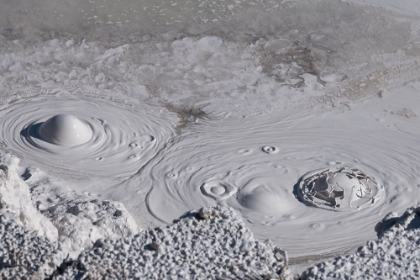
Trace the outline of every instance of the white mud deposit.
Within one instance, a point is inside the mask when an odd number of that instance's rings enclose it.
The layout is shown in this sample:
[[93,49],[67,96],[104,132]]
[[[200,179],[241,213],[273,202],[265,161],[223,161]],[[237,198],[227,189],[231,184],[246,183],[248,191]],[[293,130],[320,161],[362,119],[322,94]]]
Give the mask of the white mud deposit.
[[[390,211],[398,212],[418,203],[420,194],[420,151],[418,147],[420,100],[420,19],[418,14],[400,14],[373,6],[337,1],[226,1],[189,2],[143,2],[143,11],[129,0],[118,5],[74,2],[73,8],[58,0],[46,22],[36,20],[43,11],[27,9],[27,3],[20,1],[1,10],[0,65],[0,147],[22,159],[22,175],[30,185],[37,209],[49,217],[59,230],[68,220],[72,227],[87,229],[77,246],[90,246],[98,236],[128,235],[137,232],[133,221],[123,224],[117,203],[108,208],[106,199],[121,200],[142,228],[170,223],[188,211],[206,206],[227,205],[238,211],[258,239],[270,239],[297,259],[342,254],[376,237],[374,225]],[[64,177],[61,188],[55,188],[53,178]],[[109,226],[121,225],[123,229],[107,231]],[[71,235],[65,242],[72,243],[77,235]],[[89,196],[95,193],[98,201],[91,202]],[[109,222],[96,227],[102,217]],[[46,173],[34,173],[34,166]],[[406,0],[405,12],[412,3]],[[318,171],[330,170],[325,176]],[[12,206],[20,210],[22,203]]]
[[24,226],[35,232],[41,237],[47,238],[51,241],[56,241],[58,237],[58,231],[48,219],[38,212],[32,203],[30,191],[27,185],[20,177],[17,171],[19,160],[15,157],[8,154],[0,153],[0,214],[8,216],[12,215],[14,217]]
[[0,215],[8,221],[25,227],[37,233],[39,237],[46,238],[50,241],[59,241],[61,250],[67,255],[74,258],[83,250],[91,247],[95,241],[101,238],[118,238],[131,236],[139,232],[140,230],[133,218],[121,203],[102,199],[98,196],[88,193],[81,194],[63,187],[61,182],[51,178],[38,169],[31,168],[24,173],[25,181],[19,176],[18,158],[2,152],[0,156],[1,166],[0,173],[1,177],[0,192]]
[[36,206],[37,210],[50,220],[53,225],[58,229],[58,240],[63,250],[67,252],[71,258],[75,258],[82,250],[91,248],[95,241],[102,238],[119,238],[131,236],[141,231],[131,215],[127,211],[122,203],[103,199],[98,195],[90,193],[79,193],[62,187],[63,183],[62,181],[52,179],[47,175],[38,169],[32,168],[25,172],[26,182],[31,190],[32,203]]

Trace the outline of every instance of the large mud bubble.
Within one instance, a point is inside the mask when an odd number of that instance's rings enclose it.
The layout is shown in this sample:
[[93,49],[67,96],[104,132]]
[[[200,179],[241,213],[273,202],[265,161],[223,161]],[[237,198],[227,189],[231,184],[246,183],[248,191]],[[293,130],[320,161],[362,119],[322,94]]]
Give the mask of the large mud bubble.
[[74,146],[83,144],[87,142],[92,138],[93,132],[91,128],[88,124],[84,123],[76,117],[71,115],[65,114],[59,114],[50,118],[39,126],[37,132],[42,139],[50,143],[62,146]]

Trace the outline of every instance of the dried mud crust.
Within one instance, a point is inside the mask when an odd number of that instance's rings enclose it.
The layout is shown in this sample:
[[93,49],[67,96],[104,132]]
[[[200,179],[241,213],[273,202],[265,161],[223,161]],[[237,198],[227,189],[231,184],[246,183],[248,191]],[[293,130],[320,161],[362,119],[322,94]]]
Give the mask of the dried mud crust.
[[80,252],[87,248],[91,248],[96,240],[102,238],[120,238],[132,236],[141,230],[122,203],[113,201],[90,197],[86,195],[75,192],[56,192],[43,187],[44,186],[37,186],[31,190],[32,199],[36,205],[39,212],[49,219],[58,230],[58,240],[63,247],[65,247],[72,258],[77,258]]
[[340,257],[320,263],[304,272],[300,279],[309,279],[313,280],[322,279],[420,279],[420,207],[408,209],[401,217],[391,214],[386,217],[377,225],[376,229],[378,233],[379,239],[374,241],[369,241],[354,254]]
[[283,250],[274,246],[269,242],[261,242],[254,239],[251,232],[231,208],[224,207],[212,208],[208,207],[197,211],[189,212],[170,226],[149,230],[129,238],[110,240],[98,240],[92,249],[85,251],[79,256],[78,260],[61,275],[57,275],[56,279],[100,279],[104,277],[111,279],[250,279],[288,279],[287,256]]
[[36,231],[38,235],[48,238],[51,241],[57,241],[58,236],[58,232],[54,225],[34,207],[32,205],[31,195],[28,186],[20,177],[18,173],[19,168],[18,164],[19,160],[17,157],[4,153],[0,150],[0,215],[7,214],[9,217],[11,213],[16,216],[16,220],[23,226],[29,229]]

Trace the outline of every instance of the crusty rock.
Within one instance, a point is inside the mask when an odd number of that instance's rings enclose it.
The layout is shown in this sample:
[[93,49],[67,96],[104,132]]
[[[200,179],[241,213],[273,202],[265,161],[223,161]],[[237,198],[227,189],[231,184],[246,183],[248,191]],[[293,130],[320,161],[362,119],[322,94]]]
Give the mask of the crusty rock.
[[1,152],[0,155],[0,214],[7,212],[15,213],[18,218],[23,225],[37,232],[40,236],[44,236],[51,241],[57,240],[58,232],[54,225],[33,206],[28,185],[19,177],[18,168],[19,159],[12,155]]
[[122,203],[103,199],[61,188],[59,186],[53,187],[56,181],[49,181],[50,177],[40,170],[36,168],[30,168],[28,171],[28,178],[26,182],[31,186],[31,191],[32,199],[40,212],[51,220],[51,221],[58,230],[59,235],[58,239],[63,247],[66,247],[71,257],[76,258],[82,250],[92,247],[95,242],[99,239],[128,237],[138,233],[140,229],[134,219]]
[[46,238],[38,235],[38,232],[26,228],[17,218],[14,213],[8,212],[0,215],[0,279],[43,279],[53,273],[61,264],[66,256],[66,253],[60,249],[59,245],[55,242],[51,242]]
[[374,241],[369,241],[363,246],[359,248],[356,254],[340,257],[320,263],[309,269],[304,272],[301,279],[403,279],[420,279],[420,207],[418,208],[409,208],[400,218],[393,214],[386,217],[379,223],[377,227],[379,239]]
[[109,279],[214,279],[251,279],[265,277],[279,279],[281,275],[287,278],[287,257],[283,250],[274,246],[269,242],[261,242],[254,239],[251,232],[233,210],[227,207],[209,208],[204,210],[213,213],[204,219],[200,217],[199,211],[191,211],[170,226],[152,229],[128,238],[101,240],[100,244],[89,250],[83,252],[73,266],[69,267],[64,274],[56,277],[62,279],[73,279],[77,277],[89,277],[93,279],[100,279],[105,277]]

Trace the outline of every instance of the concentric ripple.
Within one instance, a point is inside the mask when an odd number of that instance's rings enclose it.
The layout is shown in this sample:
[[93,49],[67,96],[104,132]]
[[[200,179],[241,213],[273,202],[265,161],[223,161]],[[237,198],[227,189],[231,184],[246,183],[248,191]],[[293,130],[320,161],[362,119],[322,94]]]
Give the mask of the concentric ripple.
[[279,150],[277,147],[273,146],[264,146],[262,149],[262,151],[268,154],[276,154],[280,151]]
[[[286,120],[281,116],[276,122],[271,115],[269,121],[263,117],[240,125],[236,122],[223,121],[223,126],[202,120],[200,125],[192,126],[184,133],[182,138],[175,142],[156,157],[139,174],[124,182],[121,188],[132,190],[125,194],[115,194],[132,209],[139,205],[133,197],[137,194],[139,202],[146,193],[146,209],[158,221],[169,223],[187,210],[220,203],[227,204],[240,212],[258,238],[268,238],[288,251],[291,257],[342,252],[360,245],[376,236],[374,229],[376,223],[391,211],[401,211],[418,202],[420,180],[418,176],[420,151],[413,148],[419,140],[411,134],[404,134],[385,125],[377,125],[377,120],[367,114],[349,112],[331,115],[313,116]],[[302,185],[307,203],[302,203],[297,192],[302,177],[309,187],[316,181],[313,175],[321,173],[320,180],[316,187],[322,192],[323,188],[330,186],[341,207],[334,203],[320,205],[329,200],[328,196],[315,201],[317,194]],[[268,155],[260,150],[267,143],[267,139],[281,147],[281,152]],[[340,200],[339,186],[344,188],[344,199]],[[407,144],[403,147],[395,143],[395,138]],[[323,181],[325,169],[329,171],[327,182]],[[228,192],[228,186],[235,186],[235,193]],[[138,190],[139,185],[145,186],[143,192]],[[338,166],[352,166],[349,170]],[[347,177],[355,175],[353,179]]]
[[235,193],[237,192],[237,188],[234,186],[228,183],[226,183],[222,181],[211,181],[203,184],[201,187],[203,194],[212,198],[218,201],[224,200],[230,197]]
[[154,112],[152,108],[147,109],[137,106],[135,110],[127,106],[102,100],[89,100],[56,98],[51,96],[47,98],[38,98],[15,104],[5,109],[1,113],[0,125],[2,141],[7,148],[24,159],[35,162],[39,166],[54,172],[58,169],[62,172],[73,172],[112,176],[125,176],[134,173],[155,155],[173,135],[173,125],[176,118],[170,113],[160,111]]

